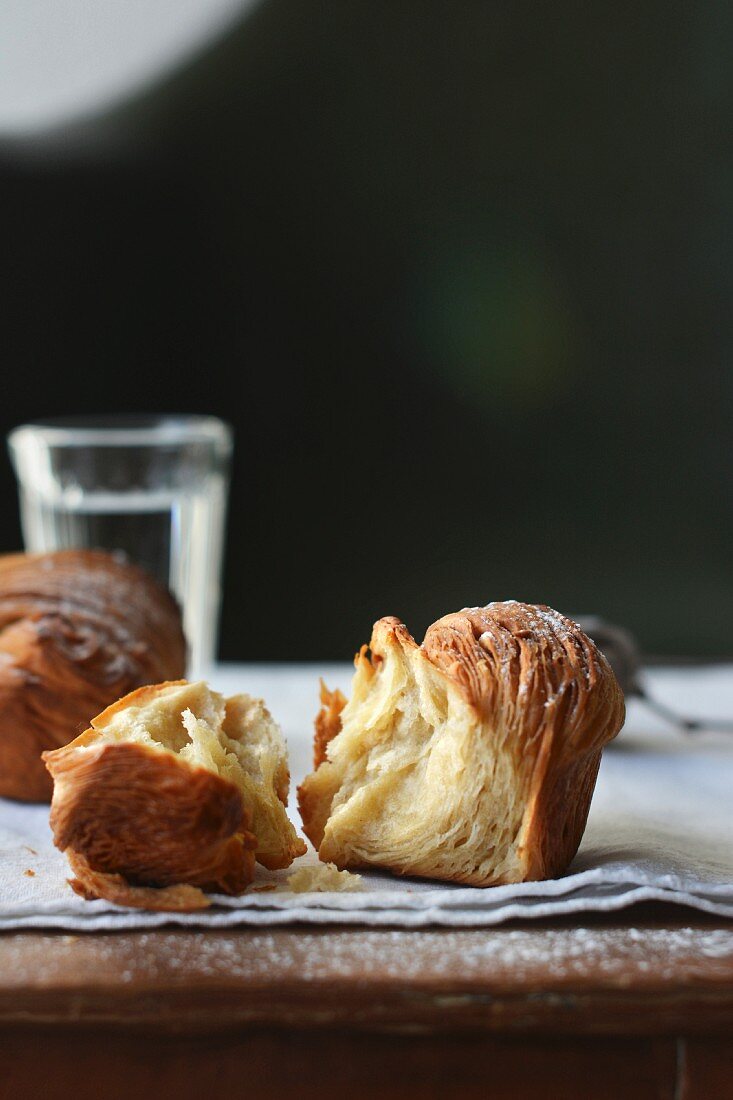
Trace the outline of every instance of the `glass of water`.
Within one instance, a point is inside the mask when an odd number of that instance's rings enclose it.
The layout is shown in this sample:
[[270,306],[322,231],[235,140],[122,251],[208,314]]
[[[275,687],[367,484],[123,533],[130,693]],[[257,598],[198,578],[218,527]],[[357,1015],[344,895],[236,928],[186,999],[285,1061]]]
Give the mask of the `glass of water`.
[[16,428],[7,440],[18,479],[22,528],[26,549],[33,552],[72,548],[98,548],[122,553],[144,567],[173,592],[182,607],[191,673],[202,674],[215,659],[221,586],[221,571],[232,438],[231,427],[216,418],[200,416],[72,418],[41,421]]

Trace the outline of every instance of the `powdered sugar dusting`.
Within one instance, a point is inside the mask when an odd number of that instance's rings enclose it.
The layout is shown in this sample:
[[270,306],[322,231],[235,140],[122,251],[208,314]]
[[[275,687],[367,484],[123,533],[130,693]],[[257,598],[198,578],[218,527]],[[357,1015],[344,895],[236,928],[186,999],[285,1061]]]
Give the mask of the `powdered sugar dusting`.
[[69,958],[73,956],[75,980],[82,984],[99,981],[141,985],[185,984],[194,978],[207,978],[223,984],[242,982],[255,985],[276,979],[306,983],[345,979],[364,979],[365,975],[378,972],[380,981],[484,980],[488,986],[532,981],[540,972],[546,985],[571,983],[592,973],[610,985],[626,985],[631,980],[677,985],[717,973],[729,973],[733,957],[733,932],[724,929],[584,926],[573,928],[498,929],[490,931],[422,930],[417,951],[415,934],[408,930],[330,931],[326,933],[251,929],[246,932],[140,932],[109,937],[35,936],[37,959],[26,940],[22,950],[12,951],[13,937],[6,939],[2,952],[3,986],[52,985],[56,977],[69,984]]
[[[553,609],[542,605],[527,604],[511,599],[509,600],[492,602],[482,607],[469,607],[462,609],[462,614],[479,614],[483,612],[496,612],[506,608],[523,608],[528,620],[528,624],[534,633],[547,637],[566,637],[581,629],[577,623]],[[479,640],[490,637],[490,632],[484,632]]]

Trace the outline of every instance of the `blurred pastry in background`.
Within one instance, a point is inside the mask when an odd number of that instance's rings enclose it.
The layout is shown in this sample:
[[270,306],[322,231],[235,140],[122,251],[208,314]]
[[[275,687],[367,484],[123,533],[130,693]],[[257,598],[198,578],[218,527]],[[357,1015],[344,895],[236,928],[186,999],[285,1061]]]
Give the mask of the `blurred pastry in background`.
[[181,677],[185,674],[186,646],[179,607],[168,591],[139,567],[100,550],[68,550],[42,554],[14,554],[0,557],[0,796],[31,801],[50,801],[52,781],[41,759],[41,752],[63,746],[88,726],[90,717],[133,689],[143,685]]

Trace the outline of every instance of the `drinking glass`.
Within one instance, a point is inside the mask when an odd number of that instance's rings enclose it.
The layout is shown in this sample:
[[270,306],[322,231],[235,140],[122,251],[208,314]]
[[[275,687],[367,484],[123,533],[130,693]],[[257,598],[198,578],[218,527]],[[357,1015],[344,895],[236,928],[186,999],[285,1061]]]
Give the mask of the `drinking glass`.
[[98,548],[121,553],[144,567],[171,590],[181,605],[189,653],[189,670],[198,676],[215,660],[221,585],[221,572],[232,438],[230,426],[212,416],[72,418],[38,421],[14,429],[7,440],[18,480],[22,528],[26,549],[33,552],[72,548]]

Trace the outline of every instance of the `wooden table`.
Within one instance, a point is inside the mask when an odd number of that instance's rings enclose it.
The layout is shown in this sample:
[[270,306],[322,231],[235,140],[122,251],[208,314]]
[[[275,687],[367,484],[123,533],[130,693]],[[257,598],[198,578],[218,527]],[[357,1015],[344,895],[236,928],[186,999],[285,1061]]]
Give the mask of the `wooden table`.
[[372,930],[299,928],[197,932],[187,930],[73,935],[27,932],[0,935],[0,1096],[115,1100],[132,1097],[319,1097],[483,1097],[708,1100],[733,1096],[733,932],[730,924],[674,908],[647,906],[625,911],[622,917],[511,924],[489,930]]
[[[733,923],[675,907],[639,906],[611,916],[576,915],[572,920],[513,923],[490,929],[378,930],[305,927],[66,934],[10,931],[0,934],[0,1098],[148,1099],[295,1097],[299,1100],[479,1097],[562,1100],[695,1100],[733,1097]],[[293,775],[305,774],[310,760],[310,715],[315,711],[318,675],[348,690],[349,667],[330,667],[235,666],[219,667],[212,678],[221,691],[246,690],[270,700],[289,737]],[[684,711],[726,713],[733,707],[733,668],[728,675],[687,680],[660,671],[659,696]]]

